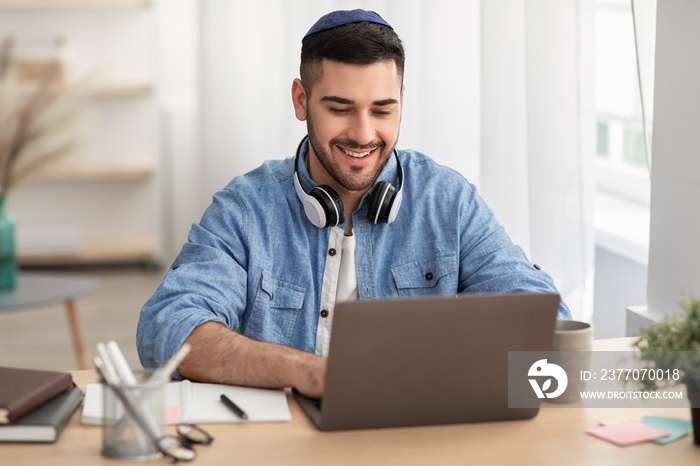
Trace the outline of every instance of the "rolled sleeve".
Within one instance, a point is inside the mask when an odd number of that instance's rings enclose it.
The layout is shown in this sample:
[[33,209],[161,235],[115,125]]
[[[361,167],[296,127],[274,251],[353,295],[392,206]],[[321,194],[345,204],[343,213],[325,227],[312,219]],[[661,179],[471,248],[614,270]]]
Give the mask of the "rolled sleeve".
[[[558,292],[552,278],[544,271],[530,262],[523,250],[513,243],[490,209],[476,191],[473,185],[468,184],[460,214],[462,230],[460,261],[459,292],[498,293],[530,292],[535,293]],[[561,299],[557,319],[570,319],[571,315],[568,306]]]
[[241,239],[245,232],[245,210],[242,203],[236,202],[234,192],[222,191],[215,195],[214,201],[204,214],[200,223],[193,224],[188,241],[164,277],[162,282],[154,294],[143,306],[137,329],[137,347],[141,364],[147,368],[161,367],[180,347],[197,326],[210,321],[218,322],[235,331],[239,331],[241,318],[246,306],[247,273],[246,268],[247,255]]

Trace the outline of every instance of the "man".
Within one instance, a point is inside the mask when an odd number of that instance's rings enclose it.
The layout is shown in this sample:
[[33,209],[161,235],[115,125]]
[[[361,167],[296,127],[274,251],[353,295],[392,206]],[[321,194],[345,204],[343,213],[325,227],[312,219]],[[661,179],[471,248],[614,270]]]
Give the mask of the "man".
[[[308,134],[292,159],[267,161],[259,168],[234,180],[216,196],[199,223],[193,225],[188,240],[153,297],[143,307],[137,333],[139,355],[145,368],[162,365],[187,340],[193,350],[178,368],[179,375],[196,380],[265,387],[293,387],[307,395],[319,398],[323,391],[327,350],[335,301],[468,292],[556,292],[551,277],[529,262],[520,247],[514,246],[474,188],[461,175],[414,151],[395,151],[402,113],[404,53],[401,41],[391,27],[376,13],[355,10],[333,12],[319,19],[302,41],[301,78],[293,80],[292,97],[296,118],[307,123]],[[569,318],[569,310],[562,301],[558,317]]]

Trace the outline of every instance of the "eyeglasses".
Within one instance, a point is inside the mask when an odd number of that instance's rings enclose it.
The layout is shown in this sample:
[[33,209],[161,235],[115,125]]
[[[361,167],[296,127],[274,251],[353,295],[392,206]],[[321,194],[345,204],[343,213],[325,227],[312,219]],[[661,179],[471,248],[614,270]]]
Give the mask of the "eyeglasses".
[[174,463],[181,461],[193,461],[196,457],[196,452],[193,447],[194,444],[208,445],[212,443],[214,439],[211,435],[201,428],[193,424],[178,424],[176,428],[178,436],[166,435],[158,439],[157,446],[160,452],[167,457],[172,459]]

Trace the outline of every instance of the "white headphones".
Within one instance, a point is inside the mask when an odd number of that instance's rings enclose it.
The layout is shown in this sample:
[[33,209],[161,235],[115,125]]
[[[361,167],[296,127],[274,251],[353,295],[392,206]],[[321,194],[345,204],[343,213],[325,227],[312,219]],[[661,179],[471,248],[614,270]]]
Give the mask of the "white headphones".
[[[297,149],[294,162],[294,184],[297,195],[302,203],[306,216],[313,225],[320,228],[337,226],[345,220],[342,200],[335,190],[326,185],[315,186],[309,194],[302,188],[298,173],[298,162],[303,144],[309,137],[305,136],[300,143]],[[384,181],[378,182],[374,187],[371,195],[368,216],[369,221],[375,224],[385,220],[388,225],[396,219],[402,201],[403,171],[398,156],[398,152],[394,149],[398,170],[399,184],[398,191],[391,183]]]

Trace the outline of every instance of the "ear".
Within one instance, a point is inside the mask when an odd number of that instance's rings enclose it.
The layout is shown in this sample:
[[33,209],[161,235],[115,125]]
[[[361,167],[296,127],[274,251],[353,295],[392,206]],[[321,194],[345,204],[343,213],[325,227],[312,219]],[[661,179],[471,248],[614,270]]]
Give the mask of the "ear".
[[300,121],[305,121],[307,118],[307,110],[306,106],[307,102],[307,97],[301,81],[298,77],[293,81],[292,88],[292,101],[294,106],[295,114],[296,118]]
[[400,120],[399,120],[401,123],[402,119],[403,107],[404,97],[405,85],[402,85],[402,86],[400,94],[400,109],[401,107]]

